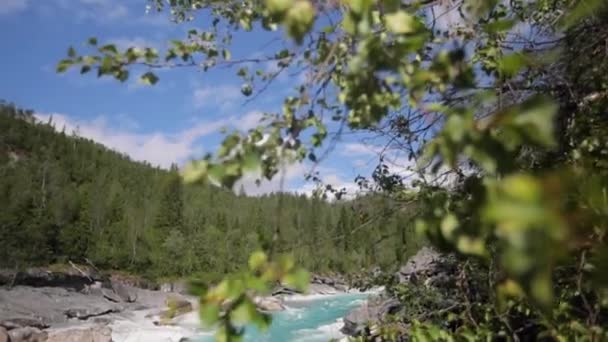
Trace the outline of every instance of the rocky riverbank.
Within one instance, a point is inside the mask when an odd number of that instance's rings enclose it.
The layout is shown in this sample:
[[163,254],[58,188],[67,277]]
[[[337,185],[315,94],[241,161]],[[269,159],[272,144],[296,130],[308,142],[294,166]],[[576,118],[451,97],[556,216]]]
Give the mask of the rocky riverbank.
[[[196,298],[186,295],[186,286],[182,283],[173,283],[156,286],[116,275],[109,276],[89,267],[73,265],[71,267],[54,270],[47,268],[33,268],[20,272],[0,269],[0,342],[88,341],[95,342],[115,342],[151,340],[180,341],[195,333],[200,327],[196,313],[198,302]],[[341,276],[316,276],[312,277],[310,287],[306,295],[322,295],[335,294],[349,291],[349,286]],[[271,297],[256,297],[256,302],[261,310],[270,312],[285,310],[284,299],[294,295],[302,295],[286,287],[277,287]]]
[[113,325],[118,322],[145,321],[152,327],[167,324],[173,324],[173,318],[196,309],[196,298],[173,292],[167,292],[143,288],[152,286],[139,280],[130,279],[116,274],[110,275],[104,274],[91,267],[73,265],[60,268],[32,268],[18,272],[10,270],[0,270],[0,335],[0,342],[87,341],[96,342],[125,341],[130,339],[118,336],[113,331]]
[[[399,299],[390,291],[382,291],[371,298],[359,307],[350,311],[343,319],[344,325],[341,330],[345,335],[354,336],[365,336],[371,340],[378,335],[378,327],[390,322],[393,329],[402,332],[398,335],[404,335],[409,328],[407,323],[408,319],[408,310],[414,310],[403,305],[403,298]],[[400,268],[398,272],[392,275],[392,287],[405,287],[420,289],[420,294],[426,291],[443,290],[452,286],[452,282],[456,278],[454,272],[454,261],[451,257],[443,255],[428,247],[423,247]],[[448,298],[440,304],[446,307],[455,305]],[[433,307],[423,307],[422,310],[433,311]],[[395,320],[396,315],[403,318]],[[411,295],[416,297],[414,289]],[[416,300],[423,300],[423,298],[416,298]]]

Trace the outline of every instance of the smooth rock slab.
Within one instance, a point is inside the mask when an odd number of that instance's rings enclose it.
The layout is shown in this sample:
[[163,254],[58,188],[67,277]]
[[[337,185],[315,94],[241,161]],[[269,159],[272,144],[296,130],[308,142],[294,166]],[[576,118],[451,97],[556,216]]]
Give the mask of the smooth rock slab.
[[115,304],[100,296],[85,295],[81,293],[60,288],[36,288],[32,287],[16,286],[10,290],[0,289],[0,321],[14,321],[20,319],[35,320],[46,325],[53,325],[59,323],[66,323],[70,317],[83,318],[87,316],[94,317],[104,313],[121,311],[123,307]]
[[77,327],[53,331],[49,333],[47,342],[112,342],[112,330],[108,327],[95,326],[91,327]]

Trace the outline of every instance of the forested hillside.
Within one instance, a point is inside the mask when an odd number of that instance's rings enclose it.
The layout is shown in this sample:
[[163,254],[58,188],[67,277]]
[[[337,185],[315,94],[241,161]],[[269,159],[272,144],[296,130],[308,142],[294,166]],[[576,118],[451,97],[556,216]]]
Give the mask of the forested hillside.
[[298,263],[313,271],[357,271],[373,265],[395,265],[408,255],[407,247],[416,245],[407,211],[401,210],[401,214],[390,214],[392,204],[386,198],[374,197],[331,203],[319,198],[309,198],[303,195],[275,194],[258,197],[247,197],[210,185],[183,185],[176,166],[166,170],[132,160],[95,142],[78,137],[68,132],[59,132],[52,122],[38,123],[32,113],[4,104],[0,108],[0,204],[0,265],[4,267],[19,267],[71,261],[84,262],[88,259],[99,267],[129,271],[152,276],[183,276],[202,272],[213,278],[246,265],[247,258],[255,249],[269,249],[276,225],[281,225],[281,235],[275,250],[294,254]]
[[[85,47],[71,48],[57,66],[58,73],[73,69],[124,82],[134,75],[150,85],[165,81],[155,69],[190,68],[194,72],[223,71],[228,64],[243,66],[235,71],[243,96],[255,99],[284,71],[294,76],[295,92],[287,93],[262,127],[228,135],[215,155],[192,163],[184,178],[189,181],[213,178],[230,189],[245,172],[255,167],[272,179],[284,158],[316,161],[337,138],[329,132],[339,126],[338,133],[385,138],[378,151],[399,150],[416,167],[420,181],[399,183],[403,175],[386,173],[380,187],[389,198],[400,199],[407,193],[421,210],[416,213],[416,228],[438,249],[458,256],[447,275],[386,285],[403,310],[388,310],[380,328],[363,329],[364,341],[608,341],[608,160],[608,58],[608,2],[604,0],[481,0],[447,1],[433,0],[371,1],[267,0],[263,1],[149,0],[147,8],[170,15],[173,21],[188,27],[187,35],[176,34],[164,49],[103,45],[90,38]],[[219,323],[218,341],[242,337],[240,312],[253,312],[246,321],[265,327],[265,316],[251,311],[250,291],[265,292],[277,281],[305,285],[304,274],[271,255],[252,254],[249,271],[238,272],[201,296],[206,324]],[[277,29],[282,33],[271,38],[282,41],[251,66],[251,54],[241,54],[239,35],[255,38],[261,29],[272,35]],[[455,181],[449,188],[435,181],[448,173]],[[310,253],[313,258],[330,249],[320,244]],[[278,71],[268,70],[266,62],[276,63]],[[226,309],[224,302],[235,303]]]

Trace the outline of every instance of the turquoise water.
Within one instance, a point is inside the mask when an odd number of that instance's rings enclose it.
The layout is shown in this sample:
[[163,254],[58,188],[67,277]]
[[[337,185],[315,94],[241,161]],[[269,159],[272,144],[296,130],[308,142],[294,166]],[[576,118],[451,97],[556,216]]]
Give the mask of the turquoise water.
[[[245,335],[244,342],[326,342],[332,339],[338,339],[344,337],[339,331],[342,326],[342,318],[352,309],[362,304],[369,294],[359,293],[346,294],[319,296],[304,296],[292,299],[287,299],[285,303],[287,310],[273,314],[273,322],[269,330],[263,333],[254,328],[248,328]],[[201,337],[201,342],[210,342],[214,340],[212,336]]]

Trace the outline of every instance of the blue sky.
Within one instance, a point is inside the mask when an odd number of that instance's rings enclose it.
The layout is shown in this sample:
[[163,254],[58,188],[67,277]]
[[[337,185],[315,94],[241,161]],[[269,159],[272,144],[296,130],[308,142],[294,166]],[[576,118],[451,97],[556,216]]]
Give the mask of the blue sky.
[[[72,45],[79,50],[90,36],[97,36],[100,42],[113,42],[120,46],[155,46],[162,49],[170,38],[184,38],[187,27],[173,24],[163,15],[145,15],[146,0],[0,0],[0,40],[3,52],[0,57],[0,98],[34,110],[42,121],[52,116],[57,128],[65,127],[69,131],[76,130],[79,135],[96,140],[135,159],[166,167],[174,162],[180,164],[214,150],[222,139],[221,127],[245,130],[256,125],[262,111],[279,111],[282,97],[290,93],[297,76],[280,78],[262,95],[253,102],[245,104],[234,69],[220,69],[207,74],[193,69],[159,73],[161,80],[155,87],[144,87],[134,78],[123,84],[111,79],[99,79],[90,74],[84,77],[74,72],[61,75],[55,73],[55,64],[66,55],[67,48]],[[331,155],[318,169],[326,182],[353,189],[353,180],[358,174],[369,175],[374,164],[376,146],[361,144],[359,137],[346,136]],[[262,55],[270,37],[261,33],[235,37],[233,55],[239,57]],[[286,169],[284,190],[306,192],[311,191],[312,185],[304,182],[303,176],[311,165],[294,165]],[[258,188],[247,178],[243,184],[250,195],[280,190],[280,181],[267,182]],[[204,27],[205,23],[198,20],[193,24]]]

